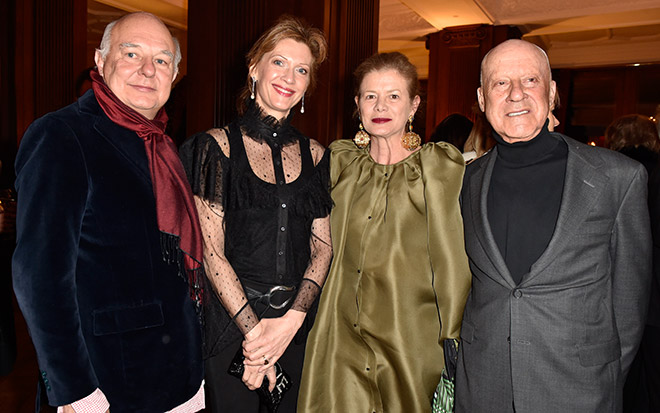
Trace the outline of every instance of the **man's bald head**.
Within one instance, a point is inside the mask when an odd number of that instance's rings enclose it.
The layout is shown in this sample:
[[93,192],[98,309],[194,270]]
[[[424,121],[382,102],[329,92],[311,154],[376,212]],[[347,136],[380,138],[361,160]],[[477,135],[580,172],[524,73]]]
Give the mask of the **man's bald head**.
[[477,92],[479,105],[496,132],[507,142],[527,141],[534,138],[541,131],[550,111],[551,104],[554,100],[556,92],[555,82],[551,78],[551,71],[547,56],[541,48],[526,41],[513,39],[502,43],[486,54],[481,65],[481,86]]
[[[148,119],[153,119],[168,99],[173,82],[178,72],[176,64],[180,56],[178,45],[166,26],[154,15],[142,12],[129,14],[109,25],[105,32],[104,38],[109,44],[101,43],[101,48],[96,51],[95,60],[99,73],[108,87],[122,102]],[[107,45],[108,51],[103,50]]]

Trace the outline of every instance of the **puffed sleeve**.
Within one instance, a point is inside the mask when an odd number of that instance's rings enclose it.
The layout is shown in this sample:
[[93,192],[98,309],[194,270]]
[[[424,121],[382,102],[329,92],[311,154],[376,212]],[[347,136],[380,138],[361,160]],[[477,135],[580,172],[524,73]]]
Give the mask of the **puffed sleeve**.
[[229,159],[223,153],[214,137],[205,132],[201,132],[192,136],[183,143],[179,149],[179,155],[191,186],[193,194],[204,199],[223,205],[224,183],[223,177],[227,174],[229,163]]
[[357,148],[353,141],[346,139],[341,139],[332,142],[329,147],[331,154],[331,159],[330,163],[332,166],[330,169],[330,187],[332,188],[338,181],[344,170],[361,156],[367,156],[367,150]]
[[433,274],[433,287],[436,294],[441,327],[439,343],[447,339],[459,339],[463,311],[471,285],[471,277],[465,247],[463,227],[459,203],[459,196],[465,167],[463,157],[457,149],[447,143],[425,144],[422,155],[423,178],[425,185],[425,193],[430,256]]

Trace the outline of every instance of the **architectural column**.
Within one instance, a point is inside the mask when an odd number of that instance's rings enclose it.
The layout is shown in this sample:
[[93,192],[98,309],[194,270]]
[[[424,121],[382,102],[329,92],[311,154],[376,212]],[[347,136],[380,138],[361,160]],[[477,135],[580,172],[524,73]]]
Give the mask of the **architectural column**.
[[89,65],[85,62],[87,23],[86,13],[87,5],[86,0],[63,0],[55,2],[29,0],[17,3],[15,13],[16,24],[15,31],[15,69],[17,134],[21,136],[33,120],[49,112],[70,104],[76,100],[75,81],[79,72]]
[[428,36],[427,45],[429,52],[429,72],[427,94],[426,131],[429,136],[438,124],[447,116],[453,113],[459,113],[472,119],[472,106],[477,100],[476,90],[479,86],[480,63],[483,57],[490,49],[506,40],[521,37],[521,32],[516,28],[511,26],[470,25],[449,27]]
[[15,50],[14,46],[16,25],[15,18],[15,5],[13,1],[0,2],[0,162],[2,162],[2,169],[0,173],[0,189],[13,186],[13,163],[17,147],[16,126],[16,93],[14,81],[14,70]]

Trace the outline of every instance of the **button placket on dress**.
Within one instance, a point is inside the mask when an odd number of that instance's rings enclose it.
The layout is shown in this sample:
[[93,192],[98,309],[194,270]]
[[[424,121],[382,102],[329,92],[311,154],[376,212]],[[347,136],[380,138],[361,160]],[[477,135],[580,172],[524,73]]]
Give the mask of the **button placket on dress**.
[[[279,229],[276,239],[276,247],[277,251],[276,262],[276,272],[278,281],[282,281],[286,270],[286,247],[288,220],[288,209],[287,201],[284,196],[286,183],[282,163],[281,147],[275,140],[271,143],[269,142],[271,150],[276,185],[280,206],[278,209],[278,220],[277,224]],[[273,131],[273,140],[277,139],[277,133]]]

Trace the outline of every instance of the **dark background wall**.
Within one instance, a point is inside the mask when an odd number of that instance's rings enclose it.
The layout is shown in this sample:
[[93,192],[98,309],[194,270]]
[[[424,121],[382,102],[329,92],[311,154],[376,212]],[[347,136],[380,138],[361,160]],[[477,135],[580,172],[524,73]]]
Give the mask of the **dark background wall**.
[[[318,87],[306,100],[306,114],[296,114],[294,122],[303,132],[327,145],[335,139],[352,137],[358,126],[352,117],[354,107],[352,73],[361,60],[377,51],[379,0],[242,0],[198,0],[189,2],[187,30],[175,29],[176,35],[183,41],[184,61],[182,73],[168,106],[172,135],[180,142],[192,133],[227,124],[236,114],[236,97],[246,78],[245,54],[257,37],[283,13],[297,15],[324,31],[329,42],[329,57],[320,69]],[[102,22],[88,22],[88,0],[64,0],[52,1],[24,0],[1,2],[0,71],[0,155],[4,166],[0,184],[7,186],[13,179],[13,162],[17,144],[27,127],[35,118],[73,102],[80,92],[77,82],[79,75],[92,65],[90,52],[100,39]],[[556,114],[561,123],[558,129],[584,141],[596,139],[614,118],[623,114],[649,111],[648,106],[660,101],[660,64],[639,67],[619,67],[564,69],[553,71],[559,90],[562,103]],[[451,113],[461,113],[472,118],[472,106],[476,100],[480,60],[489,49],[508,38],[521,36],[516,27],[478,25],[446,28],[428,36],[429,76],[423,83],[426,101],[416,123],[416,130],[430,134],[435,125]],[[124,11],[109,12],[110,6],[104,6],[103,15],[110,21]]]

